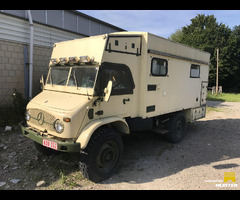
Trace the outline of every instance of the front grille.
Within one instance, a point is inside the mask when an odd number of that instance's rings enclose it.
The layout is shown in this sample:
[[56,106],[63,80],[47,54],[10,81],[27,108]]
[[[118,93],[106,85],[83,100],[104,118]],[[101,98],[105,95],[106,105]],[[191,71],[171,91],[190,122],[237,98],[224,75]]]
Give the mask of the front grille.
[[32,123],[37,126],[39,126],[43,128],[51,131],[55,131],[54,127],[53,123],[54,125],[55,120],[56,120],[54,116],[45,111],[38,109],[29,109],[29,112],[31,116],[30,121]]

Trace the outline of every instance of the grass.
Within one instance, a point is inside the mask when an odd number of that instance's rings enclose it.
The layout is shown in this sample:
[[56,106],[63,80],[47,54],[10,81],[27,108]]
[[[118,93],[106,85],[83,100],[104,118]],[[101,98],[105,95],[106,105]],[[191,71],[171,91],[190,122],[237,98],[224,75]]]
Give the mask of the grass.
[[235,102],[240,102],[240,94],[230,93],[224,93],[216,95],[217,94],[212,95],[210,91],[209,93],[208,91],[207,100],[214,101],[220,101]]
[[222,112],[225,110],[223,108],[215,107],[213,107],[207,106],[206,111],[208,113],[212,111],[218,112]]

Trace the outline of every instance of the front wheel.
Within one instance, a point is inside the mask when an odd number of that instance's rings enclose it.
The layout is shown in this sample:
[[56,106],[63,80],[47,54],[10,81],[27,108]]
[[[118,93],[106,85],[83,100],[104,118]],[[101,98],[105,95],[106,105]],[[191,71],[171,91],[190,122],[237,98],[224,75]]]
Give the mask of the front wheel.
[[120,165],[122,157],[123,151],[123,146],[122,139],[119,133],[112,129],[104,127],[99,129],[94,133],[89,142],[87,147],[83,151],[80,161],[79,165],[80,169],[85,177],[94,182],[99,182],[105,180],[109,178],[113,175]]

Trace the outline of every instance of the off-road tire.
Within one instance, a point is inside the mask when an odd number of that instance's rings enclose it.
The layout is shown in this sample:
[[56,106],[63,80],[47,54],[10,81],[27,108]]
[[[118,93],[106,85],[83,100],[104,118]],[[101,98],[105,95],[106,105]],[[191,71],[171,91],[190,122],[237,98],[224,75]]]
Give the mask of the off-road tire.
[[90,140],[87,146],[83,151],[80,156],[80,160],[79,164],[80,170],[84,176],[86,178],[94,182],[99,182],[107,179],[111,177],[116,171],[119,167],[122,159],[123,150],[123,146],[122,139],[119,133],[112,129],[105,127],[101,127],[95,131]]
[[169,131],[166,135],[167,140],[172,143],[178,143],[185,137],[186,129],[186,121],[184,115],[181,113],[179,113],[172,116],[169,121],[168,127]]

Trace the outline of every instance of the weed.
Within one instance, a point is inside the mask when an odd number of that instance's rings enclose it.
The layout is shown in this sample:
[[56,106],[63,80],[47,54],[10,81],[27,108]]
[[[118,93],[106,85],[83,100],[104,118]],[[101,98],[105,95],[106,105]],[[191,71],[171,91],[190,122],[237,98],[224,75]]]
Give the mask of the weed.
[[24,120],[25,111],[28,100],[24,99],[23,94],[14,89],[13,91],[12,100],[12,104],[6,106],[6,105],[0,107],[0,127],[4,127],[8,125],[13,125],[19,123],[19,122]]
[[207,96],[207,100],[214,101],[220,101],[235,102],[240,102],[240,94],[234,93],[223,93],[216,95],[217,94],[212,95],[211,92],[208,92]]
[[17,112],[21,120],[24,120],[24,118],[26,107],[28,102],[29,101],[24,98],[22,93],[18,92],[17,89],[14,89],[12,97],[12,100],[13,108],[16,114]]
[[60,180],[61,184],[66,184],[67,177],[65,175],[63,171],[60,171]]
[[219,112],[223,112],[223,108],[215,107],[210,107],[208,105],[206,111],[207,113],[212,111]]

